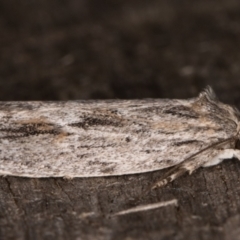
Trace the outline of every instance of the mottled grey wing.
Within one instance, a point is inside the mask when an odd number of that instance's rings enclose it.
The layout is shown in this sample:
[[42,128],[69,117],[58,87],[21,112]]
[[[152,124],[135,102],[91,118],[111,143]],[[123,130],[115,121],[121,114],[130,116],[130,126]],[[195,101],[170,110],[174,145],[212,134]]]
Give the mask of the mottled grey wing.
[[[0,174],[33,177],[87,177],[131,174],[152,171],[176,165],[193,154],[218,141],[230,137],[234,133],[236,126],[229,120],[215,120],[211,111],[206,111],[205,105],[198,104],[201,98],[186,100],[158,100],[92,101],[46,102],[22,102],[0,103]],[[209,106],[214,107],[207,101]]]

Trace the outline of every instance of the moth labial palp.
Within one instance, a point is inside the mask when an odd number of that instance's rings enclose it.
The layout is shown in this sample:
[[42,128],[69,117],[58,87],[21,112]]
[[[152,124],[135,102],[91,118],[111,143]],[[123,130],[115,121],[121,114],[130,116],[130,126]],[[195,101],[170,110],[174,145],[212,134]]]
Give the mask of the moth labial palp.
[[103,100],[52,102],[0,102],[0,175],[6,175],[41,178],[46,177],[94,177],[122,175],[149,172],[172,167],[163,178],[154,184],[152,188],[160,187],[172,181],[186,172],[190,173],[202,166],[206,167],[220,163],[223,159],[235,157],[240,159],[239,143],[240,115],[236,109],[217,100],[210,86],[197,97],[185,100],[175,99],[116,100]]

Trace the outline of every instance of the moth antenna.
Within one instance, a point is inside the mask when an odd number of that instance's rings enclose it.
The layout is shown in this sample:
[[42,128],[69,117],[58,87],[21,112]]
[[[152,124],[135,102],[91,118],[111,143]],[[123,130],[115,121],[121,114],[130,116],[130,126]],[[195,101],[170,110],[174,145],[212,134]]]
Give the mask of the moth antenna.
[[213,148],[221,147],[221,145],[224,145],[232,141],[236,140],[236,136],[229,138],[211,145],[203,149],[184,160],[184,161],[177,166],[173,167],[170,171],[166,173],[165,177],[159,180],[156,183],[155,182],[151,188],[151,190],[155,189],[159,187],[162,187],[169,183],[173,181],[187,172],[190,174],[197,169],[205,164],[205,162],[204,160],[197,162],[193,162],[196,157],[200,157],[200,155],[209,151],[212,151]]

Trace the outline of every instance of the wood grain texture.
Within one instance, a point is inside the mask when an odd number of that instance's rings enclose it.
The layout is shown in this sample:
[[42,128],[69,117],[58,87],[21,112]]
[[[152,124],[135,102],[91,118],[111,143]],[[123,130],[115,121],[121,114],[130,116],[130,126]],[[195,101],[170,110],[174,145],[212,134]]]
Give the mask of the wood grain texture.
[[[56,1],[49,0],[35,1],[10,1],[1,1],[0,36],[0,100],[58,100],[96,98],[187,98],[194,97],[208,84],[212,86],[222,101],[240,107],[239,89],[240,35],[240,9],[238,0],[218,1],[135,1],[129,0],[115,1],[103,0],[99,6],[99,0],[86,1],[82,0]],[[142,193],[154,182],[167,172],[164,171],[125,176],[68,180],[51,178],[45,179],[36,179],[12,177],[0,177],[0,240],[11,240],[40,239],[46,240],[59,239],[82,240],[110,239],[125,240],[167,239],[182,240],[188,239],[199,240],[238,240],[240,221],[240,162],[232,159],[214,167],[200,169],[190,176],[186,175],[163,188],[152,191],[141,198]],[[164,208],[112,218],[108,218],[109,213],[113,213],[136,206],[170,200],[178,199],[178,207],[169,206]]]
[[[187,235],[194,239],[206,239],[210,237],[222,239],[231,239],[231,235],[235,237],[239,222],[238,216],[240,195],[238,188],[233,191],[231,189],[236,188],[240,173],[238,163],[234,162],[224,163],[217,168],[200,169],[191,177],[183,177],[163,189],[159,189],[140,199],[139,197],[155,179],[161,176],[162,172],[123,177],[97,178],[65,180],[59,179],[28,179],[12,177],[1,178],[1,217],[0,221],[1,229],[1,235],[3,239],[50,239],[54,238],[61,239],[76,239],[80,237],[84,239],[123,239],[127,237],[133,239],[153,239],[157,238],[184,239]],[[131,214],[124,216],[118,216],[111,218],[107,215],[141,204],[146,204],[173,199],[178,199],[179,207],[169,206],[155,210]]]

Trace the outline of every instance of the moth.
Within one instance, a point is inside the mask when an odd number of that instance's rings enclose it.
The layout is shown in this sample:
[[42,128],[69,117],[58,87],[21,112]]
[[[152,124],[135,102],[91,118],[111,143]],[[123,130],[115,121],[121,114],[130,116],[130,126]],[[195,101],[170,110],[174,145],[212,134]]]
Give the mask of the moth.
[[161,187],[172,181],[186,172],[190,173],[202,166],[207,167],[220,163],[224,159],[236,157],[240,160],[239,139],[239,125],[240,114],[238,110],[217,100],[213,90],[208,86],[198,97],[186,100],[174,99],[117,100],[105,100],[101,101],[93,100],[47,102],[43,101],[29,102],[0,102],[0,175],[8,175],[37,178],[56,177],[65,177],[69,178],[82,177],[95,177],[134,174],[159,170],[172,167],[166,175],[151,187]]

